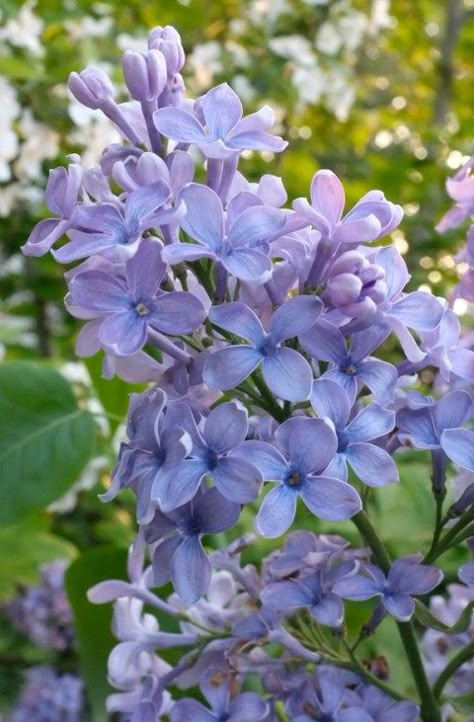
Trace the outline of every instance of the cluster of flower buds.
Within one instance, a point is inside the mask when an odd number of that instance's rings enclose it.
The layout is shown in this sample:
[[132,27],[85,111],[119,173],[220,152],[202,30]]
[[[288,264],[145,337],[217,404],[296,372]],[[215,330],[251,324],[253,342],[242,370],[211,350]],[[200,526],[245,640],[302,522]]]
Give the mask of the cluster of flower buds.
[[[391,560],[367,517],[369,490],[398,482],[397,451],[402,445],[432,452],[435,501],[442,509],[448,460],[474,471],[473,404],[469,393],[459,388],[438,401],[406,387],[407,377],[433,365],[458,383],[473,380],[473,354],[459,345],[459,332],[445,303],[426,292],[405,290],[411,276],[395,247],[372,245],[399,225],[403,212],[379,191],[369,191],[345,216],[343,185],[330,170],[316,172],[311,187],[311,202],[298,198],[290,209],[281,179],[269,174],[250,184],[237,169],[242,151],[282,152],[287,143],[270,133],[274,116],[267,106],[244,117],[241,101],[227,84],[219,85],[195,101],[185,98],[180,71],[185,60],[177,32],[170,28],[152,30],[147,54],[125,52],[123,68],[132,101],[116,104],[109,80],[95,68],[71,75],[70,88],[80,101],[105,113],[123,134],[125,143],[105,148],[99,167],[85,172],[74,157],[68,170],[53,170],[47,189],[47,204],[56,217],[39,223],[22,249],[30,256],[51,252],[62,263],[81,261],[66,273],[68,311],[84,323],[76,345],[80,357],[103,352],[103,374],[153,386],[131,397],[126,435],[105,501],[127,486],[135,493],[139,531],[130,559],[130,582],[108,581],[91,591],[93,602],[115,601],[114,631],[120,641],[109,659],[109,679],[120,691],[108,699],[109,710],[125,712],[133,722],[150,722],[169,714],[170,720],[278,720],[281,714],[299,722],[321,719],[336,722],[416,722],[417,704],[405,702],[357,659],[343,629],[344,600],[376,599],[375,611],[363,629],[374,631],[386,615],[395,618],[415,675],[424,722],[438,722],[439,717],[409,622],[421,601],[413,596],[427,594],[441,582],[444,574],[432,564],[474,517],[469,499],[454,528],[441,535],[451,518],[440,515],[430,553]],[[340,537],[292,536],[283,550],[264,563],[261,572],[239,564],[241,542],[208,554],[224,536],[232,542],[254,511],[257,534],[275,539],[304,518],[334,523],[352,518],[371,550],[351,550]],[[145,604],[181,618],[182,632],[163,632]],[[192,648],[173,669],[156,652],[173,646]],[[208,707],[192,699],[171,700],[172,687],[200,688]],[[388,336],[397,344],[398,365],[374,355]],[[150,590],[171,580],[177,593],[166,602]],[[343,651],[328,651],[321,627],[339,636]],[[242,687],[253,675],[263,681],[260,696]],[[461,581],[472,583],[470,564],[460,570]],[[269,654],[267,642],[277,644],[278,654]],[[152,565],[143,568],[146,548]]]

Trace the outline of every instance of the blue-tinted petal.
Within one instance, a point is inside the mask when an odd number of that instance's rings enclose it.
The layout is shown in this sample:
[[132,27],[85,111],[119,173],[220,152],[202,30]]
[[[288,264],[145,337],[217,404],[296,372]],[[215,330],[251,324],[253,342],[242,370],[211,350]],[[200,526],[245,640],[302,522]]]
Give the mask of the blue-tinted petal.
[[345,194],[342,184],[336,175],[330,170],[326,169],[322,169],[314,175],[311,185],[311,204],[314,209],[329,221],[330,225],[334,226],[341,218],[345,202]]
[[222,258],[222,263],[226,270],[232,275],[244,281],[258,281],[265,282],[270,279],[272,268],[271,260],[262,252],[255,249],[237,248]]
[[193,238],[197,240],[214,252],[219,253],[222,242],[224,230],[224,220],[222,204],[216,193],[210,188],[192,182],[182,190],[179,197],[186,204],[186,214],[181,223],[182,228]]
[[262,480],[261,475],[257,467],[242,457],[230,455],[224,458],[221,458],[211,473],[217,488],[223,496],[232,501],[239,503],[246,503],[256,498],[258,494]]
[[175,551],[181,543],[182,539],[178,534],[162,541],[154,550],[152,559],[154,583],[158,586],[164,585],[171,578],[171,560]]
[[357,601],[362,601],[382,594],[383,589],[371,578],[360,574],[356,574],[342,579],[336,582],[333,587],[334,593],[342,598]]
[[337,452],[337,437],[332,428],[323,420],[300,416],[296,416],[285,421],[278,429],[275,436],[278,445],[288,457],[290,466],[302,474],[308,474],[325,469],[332,460]]
[[379,403],[387,405],[393,401],[394,390],[398,380],[398,374],[396,369],[392,364],[376,359],[369,359],[361,362],[358,367],[358,375],[373,394],[375,400]]
[[228,237],[228,242],[232,249],[253,248],[259,245],[283,228],[285,221],[285,215],[281,210],[259,206],[252,206],[242,211],[236,218],[231,227]]
[[209,585],[211,574],[211,569],[209,561],[203,549],[198,536],[191,536],[183,538],[181,543],[173,554],[171,561],[171,579],[178,595],[188,604],[194,604],[207,590]]
[[351,402],[344,388],[329,378],[320,378],[314,382],[311,397],[311,405],[320,418],[329,418],[337,429],[341,429],[345,428],[349,418],[351,407]]
[[320,319],[312,326],[310,330],[300,335],[299,339],[304,349],[316,359],[326,361],[332,362],[338,365],[347,357],[347,350],[344,338],[340,330],[335,326],[326,320]]
[[283,611],[311,605],[313,600],[313,596],[311,592],[307,587],[295,580],[296,581],[287,581],[271,583],[265,586],[261,593],[261,599],[264,604],[272,609]]
[[265,442],[251,440],[244,443],[240,448],[236,450],[236,453],[244,457],[258,468],[266,481],[279,481],[284,479],[287,473],[288,467],[287,461],[277,449],[271,445]]
[[226,722],[256,722],[267,716],[269,710],[267,702],[260,695],[255,692],[243,692],[231,701],[229,708],[229,716]]
[[439,447],[439,439],[433,423],[432,413],[429,407],[410,409],[409,408],[403,409],[397,414],[396,423],[399,430],[399,436],[402,441],[409,440],[417,447],[429,449]]
[[208,470],[207,464],[201,460],[188,459],[184,461],[177,467],[175,475],[168,475],[164,478],[160,479],[160,483],[153,488],[152,493],[152,499],[158,503],[161,509],[165,512],[175,509],[185,504],[192,499],[196,495],[201,481]]
[[383,449],[373,444],[362,442],[348,444],[344,453],[347,460],[360,480],[366,484],[375,487],[398,481],[399,477],[397,467],[390,455]]
[[405,622],[410,620],[413,615],[415,608],[415,603],[411,596],[404,594],[394,593],[383,596],[382,601],[384,606],[389,613],[399,621]]
[[154,302],[154,309],[151,316],[150,324],[158,330],[171,335],[178,335],[190,333],[196,329],[201,323],[205,315],[205,310],[201,303],[193,294],[186,292],[172,292],[161,295]]
[[318,297],[310,296],[298,296],[291,299],[278,308],[273,315],[270,326],[269,332],[275,343],[299,335],[311,327],[315,324],[321,311],[322,304]]
[[170,722],[216,722],[216,717],[203,705],[195,699],[180,699],[174,703],[169,714]]
[[200,103],[211,140],[225,139],[227,135],[242,117],[242,105],[237,95],[230,87],[227,83],[223,83],[213,88],[200,99]]
[[234,402],[229,402],[216,406],[210,413],[206,420],[203,435],[208,446],[215,452],[219,454],[227,452],[233,449],[239,445],[245,440],[248,430],[248,415],[245,407]]
[[371,404],[363,409],[346,428],[346,437],[349,443],[367,441],[381,437],[392,431],[395,425],[395,416],[394,412],[383,408],[375,404]]
[[207,137],[200,123],[190,113],[175,107],[159,109],[154,115],[154,123],[159,132],[167,137],[179,142],[188,143],[198,143],[207,142]]
[[451,429],[443,432],[441,436],[441,446],[449,458],[461,467],[474,471],[474,431],[465,429]]
[[460,567],[458,574],[460,580],[470,588],[474,588],[474,562],[470,562]]
[[233,302],[212,307],[209,311],[209,318],[213,323],[238,336],[252,342],[253,345],[257,346],[261,344],[265,336],[264,330],[260,321],[254,312],[245,304],[241,302]]
[[117,356],[128,356],[132,355],[141,349],[146,342],[147,334],[147,326],[144,317],[140,317],[133,311],[114,314],[105,319],[101,325],[99,331],[99,341]]
[[255,521],[255,525],[258,532],[263,536],[273,538],[280,536],[290,527],[293,522],[296,512],[297,493],[282,483],[270,490],[263,501]]
[[300,490],[301,497],[308,508],[317,516],[325,520],[334,521],[344,520],[349,518],[361,510],[362,506],[361,500],[356,490],[346,482],[333,478],[318,476],[313,477],[308,477]]
[[342,623],[344,615],[344,606],[341,598],[335,594],[330,592],[323,595],[319,601],[311,607],[311,613],[318,623],[328,626],[335,627],[340,626]]
[[306,360],[296,351],[290,348],[280,347],[273,354],[263,359],[263,375],[266,383],[272,392],[279,398],[295,402],[308,399],[311,393],[313,377],[311,368]]
[[429,592],[437,586],[443,580],[443,572],[436,567],[419,563],[419,557],[397,559],[391,566],[387,579],[391,589],[394,592],[405,594],[424,594]]
[[223,496],[215,486],[196,497],[193,503],[193,518],[196,525],[203,534],[219,533],[228,529],[234,525],[239,517],[241,508],[240,504],[231,502]]
[[231,346],[217,351],[206,359],[203,371],[203,381],[211,387],[222,390],[229,389],[239,385],[243,381],[251,374],[260,363],[263,357],[261,353],[250,347],[242,345],[243,346]]
[[452,429],[462,427],[473,415],[474,407],[471,395],[466,391],[459,389],[447,394],[441,399],[437,403],[434,408],[434,418],[439,434],[445,429]]
[[428,331],[434,328],[440,323],[443,313],[443,307],[436,297],[428,293],[420,291],[416,291],[407,295],[393,305],[390,314],[398,319],[405,325],[418,331]]

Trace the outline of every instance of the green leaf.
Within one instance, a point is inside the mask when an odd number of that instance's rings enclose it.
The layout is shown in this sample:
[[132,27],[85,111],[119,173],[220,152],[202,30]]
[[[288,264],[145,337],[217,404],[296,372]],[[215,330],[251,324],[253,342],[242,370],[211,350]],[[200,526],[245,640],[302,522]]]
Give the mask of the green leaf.
[[74,622],[78,643],[81,670],[85,681],[90,711],[90,722],[105,722],[108,718],[105,707],[105,697],[113,691],[107,681],[107,659],[110,652],[117,642],[111,634],[112,604],[96,605],[90,603],[86,596],[87,590],[98,582],[113,578],[125,579],[127,551],[110,546],[103,546],[88,550],[75,560],[66,573],[65,587],[73,610]]
[[0,467],[2,471],[0,485],[0,524],[12,524],[23,518],[33,510],[43,508],[66,492],[76,479],[92,455],[96,431],[96,427],[92,415],[79,408],[69,384],[57,371],[27,362],[14,362],[0,366]]
[[466,714],[474,713],[474,690],[464,695],[453,697],[448,697],[447,700],[456,710],[458,712]]
[[39,564],[59,559],[72,559],[75,555],[76,551],[74,547],[63,539],[50,533],[47,526],[48,522],[46,518],[34,518],[20,524],[0,528],[0,600],[14,595],[18,585],[29,585],[35,583],[39,578],[38,568]]
[[415,599],[415,616],[418,622],[424,626],[439,631],[451,634],[456,634],[465,632],[469,627],[471,623],[474,607],[474,602],[470,602],[463,610],[455,623],[451,626],[447,625],[434,616],[431,612],[420,600]]

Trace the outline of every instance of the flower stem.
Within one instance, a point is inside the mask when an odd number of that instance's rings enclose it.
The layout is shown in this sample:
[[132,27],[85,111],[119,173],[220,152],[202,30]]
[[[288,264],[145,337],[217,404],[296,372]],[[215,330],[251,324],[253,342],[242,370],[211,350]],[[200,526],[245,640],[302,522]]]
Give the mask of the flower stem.
[[457,523],[447,531],[444,536],[434,548],[430,549],[423,562],[428,564],[434,561],[457,542],[457,538],[458,536],[470,522],[474,521],[474,507],[471,507],[462,515]]
[[[425,673],[413,625],[411,622],[397,622],[398,631],[420,696],[422,718],[427,722],[441,722],[440,711]],[[387,551],[371,522],[363,510],[351,518],[371,549],[375,560],[384,573],[388,572],[391,562]]]
[[433,692],[436,699],[439,699],[446,684],[456,671],[466,662],[474,657],[474,641],[471,641],[455,656],[451,660],[445,668],[440,674],[433,687]]

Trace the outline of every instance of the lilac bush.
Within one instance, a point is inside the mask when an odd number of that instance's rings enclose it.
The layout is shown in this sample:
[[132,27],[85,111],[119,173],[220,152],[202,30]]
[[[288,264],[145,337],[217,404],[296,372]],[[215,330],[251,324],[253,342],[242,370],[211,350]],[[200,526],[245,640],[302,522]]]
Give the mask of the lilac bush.
[[[182,75],[184,54],[178,32],[169,26],[151,31],[146,52],[126,51],[122,70],[132,100],[120,100],[104,71],[92,67],[70,76],[70,92],[87,107],[101,111],[115,124],[124,142],[105,147],[99,167],[85,171],[74,156],[68,169],[53,170],[47,189],[48,206],[57,217],[38,224],[22,249],[34,257],[50,251],[60,263],[81,262],[66,272],[68,310],[84,323],[76,345],[79,357],[103,353],[103,374],[151,386],[131,396],[125,436],[104,502],[128,488],[135,494],[138,533],[129,555],[129,580],[102,581],[88,592],[92,603],[115,602],[113,628],[118,641],[109,658],[108,678],[117,691],[107,699],[107,709],[133,722],[153,722],[159,719],[234,722],[280,720],[342,722],[439,722],[457,676],[474,655],[472,640],[460,645],[456,656],[433,663],[419,651],[420,629],[428,635],[442,623],[426,604],[426,596],[444,582],[439,557],[474,534],[474,485],[446,509],[449,463],[474,472],[474,408],[470,394],[458,385],[473,378],[472,353],[461,347],[448,303],[424,291],[406,289],[410,276],[400,253],[386,241],[402,219],[402,209],[377,190],[370,191],[346,214],[343,184],[329,169],[315,172],[308,200],[299,198],[288,208],[282,179],[269,175],[250,183],[237,168],[243,151],[283,152],[287,142],[272,133],[273,115],[268,106],[245,116],[237,94],[223,83],[195,100],[186,97]],[[374,496],[400,480],[397,462],[406,447],[431,453],[433,504],[437,516],[430,547],[394,560],[370,517]],[[410,700],[375,663],[364,663],[357,650],[389,618],[395,621],[413,681]],[[427,367],[438,369],[446,385],[454,377],[457,387],[437,399],[407,387],[407,373],[415,381]],[[471,178],[465,168],[450,193],[458,204],[440,225],[452,226],[471,212]],[[291,531],[258,566],[244,558],[258,540],[246,530],[252,518],[258,536],[275,539]],[[468,635],[471,608],[467,600],[445,627],[444,634]],[[357,630],[345,625],[346,599],[361,603],[374,598]],[[474,582],[473,564],[465,553],[458,575],[466,601]],[[164,614],[180,623],[171,632],[159,625]],[[165,650],[180,648],[180,660],[171,667]],[[354,544],[351,526],[361,534],[362,546]],[[155,592],[171,580],[175,592]],[[334,522],[341,522],[341,534],[332,534]]]

